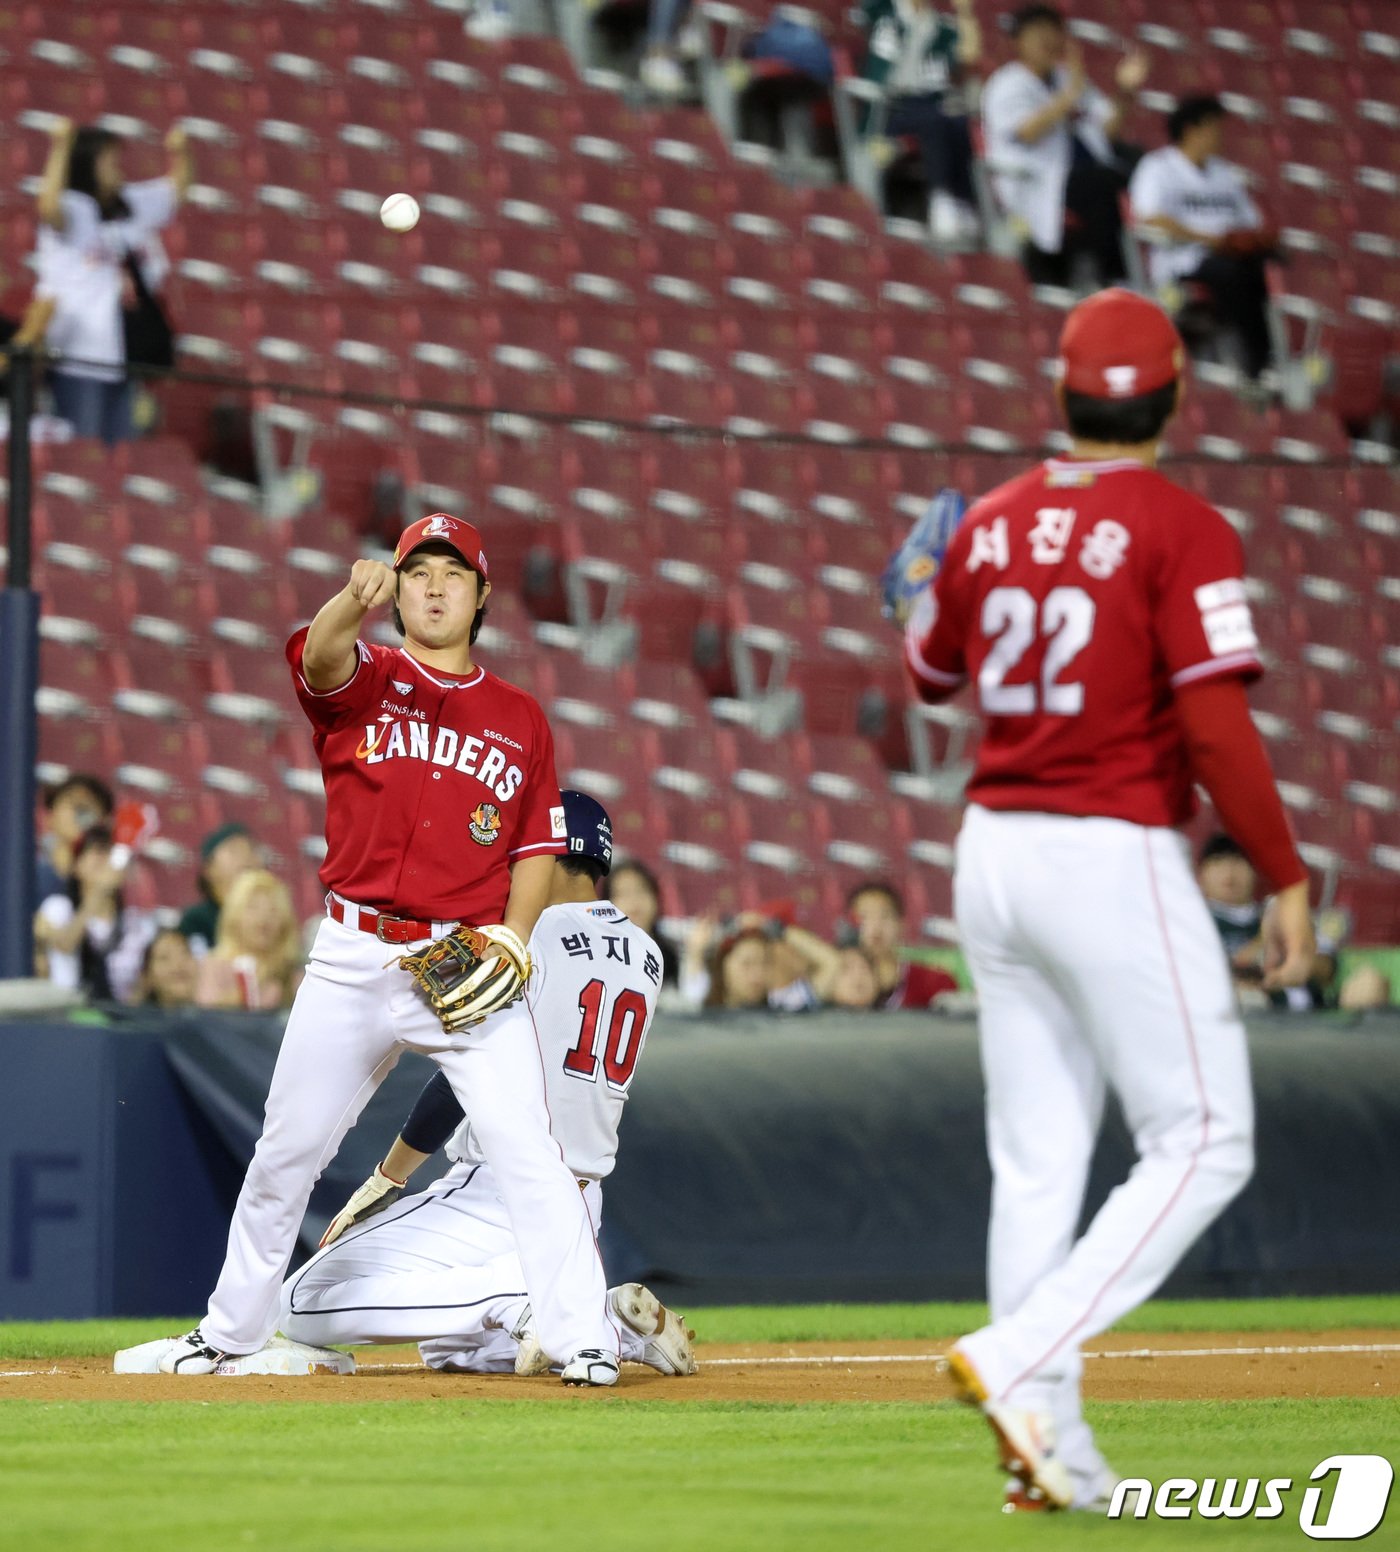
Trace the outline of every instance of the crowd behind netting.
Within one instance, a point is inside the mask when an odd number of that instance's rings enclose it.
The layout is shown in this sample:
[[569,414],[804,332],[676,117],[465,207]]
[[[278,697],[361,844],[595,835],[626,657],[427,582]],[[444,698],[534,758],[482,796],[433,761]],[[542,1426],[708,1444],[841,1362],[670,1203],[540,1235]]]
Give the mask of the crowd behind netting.
[[[1016,56],[985,83],[981,129],[1005,166],[1050,155],[1071,115],[1076,126],[1062,200],[1036,205],[1034,177],[1008,181],[1004,201],[1026,201],[1023,261],[1032,282],[1063,283],[1083,270],[1094,284],[1121,279],[1120,195],[1131,185],[1132,206],[1151,237],[1153,281],[1187,283],[1233,343],[1245,378],[1256,381],[1270,366],[1263,267],[1278,235],[1220,154],[1229,116],[1214,95],[1183,98],[1166,121],[1166,145],[1138,160],[1115,139],[1124,104],[1144,82],[1146,59],[1130,53],[1105,91],[1096,91],[1055,7],[1030,4],[1013,21]],[[301,975],[306,937],[286,882],[266,866],[259,837],[233,822],[210,831],[199,848],[199,897],[181,914],[127,907],[122,890],[130,850],[106,779],[74,773],[45,792],[35,933],[38,974],[97,1003],[272,1010],[288,1007]],[[5,342],[55,351],[47,376],[49,417],[37,434],[91,436],[113,444],[139,433],[141,397],[127,368],[169,348],[158,296],[168,268],[159,238],[194,178],[188,146],[178,127],[167,136],[168,173],[138,184],[123,181],[120,138],[109,130],[58,120],[36,198],[40,228],[33,289],[0,297]],[[932,964],[907,916],[897,881],[873,877],[850,890],[844,914],[825,937],[804,929],[783,900],[730,919],[662,920],[663,882],[635,857],[614,869],[606,894],[661,942],[667,960],[664,1005],[674,1010],[967,1009],[973,998],[950,950]],[[958,84],[979,62],[982,46],[970,5],[960,0],[947,15],[925,5],[865,0],[868,53],[862,72],[883,97],[887,131],[917,141],[929,197],[928,222],[935,243],[976,237],[970,178],[973,139]],[[1390,1005],[1392,988],[1373,963],[1340,973],[1348,923],[1343,912],[1321,913],[1315,974],[1307,987],[1269,995],[1260,986],[1261,903],[1252,868],[1229,836],[1216,835],[1199,850],[1198,876],[1247,1006],[1360,1009]],[[689,95],[685,0],[658,0],[641,66],[642,84],[657,97]],[[1182,218],[1192,187],[1213,177],[1214,225],[1207,233]],[[510,8],[500,0],[483,0],[470,32],[494,38],[510,30]],[[775,24],[752,50],[791,51],[810,42]]]
[[[36,974],[93,1002],[177,1009],[193,1007],[271,1011],[290,1007],[316,920],[300,923],[287,884],[268,868],[259,838],[234,821],[211,830],[201,842],[197,898],[184,911],[138,910],[124,904],[122,882],[133,851],[126,839],[141,822],[98,775],[73,774],[46,791],[37,870],[40,901],[35,920]],[[663,1009],[672,1012],[796,1014],[818,1009],[968,1011],[976,1004],[954,956],[930,964],[911,934],[898,884],[874,877],[853,887],[831,936],[821,936],[795,923],[790,902],[778,900],[725,921],[711,915],[678,925],[662,917],[663,885],[646,861],[624,856],[604,883],[603,894],[657,940],[664,957]],[[1391,987],[1381,968],[1363,963],[1342,976],[1339,963],[1348,925],[1343,912],[1322,912],[1317,921],[1318,955],[1308,986],[1269,994],[1261,988],[1264,904],[1251,865],[1228,835],[1216,834],[1201,846],[1196,875],[1233,967],[1237,990],[1245,1007],[1305,1011],[1333,1007],[1356,1012],[1391,1004]]]

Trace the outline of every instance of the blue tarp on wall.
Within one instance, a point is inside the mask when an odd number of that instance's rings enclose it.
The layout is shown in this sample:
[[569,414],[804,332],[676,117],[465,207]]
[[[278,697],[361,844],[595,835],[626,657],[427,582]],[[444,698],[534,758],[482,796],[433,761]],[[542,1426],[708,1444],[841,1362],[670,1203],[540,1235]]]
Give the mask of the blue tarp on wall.
[[[605,1189],[604,1252],[613,1281],[640,1278],[688,1302],[981,1297],[989,1189],[974,1025],[968,1020],[911,1014],[858,1017],[828,1013],[791,1019],[661,1020],[647,1049],[624,1121],[619,1168]],[[201,1015],[197,1020],[133,1016],[100,1028],[38,1021],[0,1026],[0,1318],[198,1314],[217,1274],[233,1199],[256,1138],[281,1022],[247,1015]],[[1400,1016],[1377,1015],[1353,1024],[1275,1016],[1250,1024],[1258,1110],[1257,1179],[1197,1247],[1170,1286],[1173,1292],[1235,1294],[1400,1288]],[[405,1055],[318,1186],[304,1229],[305,1248],[382,1155],[432,1068],[424,1059]],[[1127,1170],[1132,1154],[1120,1122],[1111,1114],[1090,1185],[1091,1208]]]

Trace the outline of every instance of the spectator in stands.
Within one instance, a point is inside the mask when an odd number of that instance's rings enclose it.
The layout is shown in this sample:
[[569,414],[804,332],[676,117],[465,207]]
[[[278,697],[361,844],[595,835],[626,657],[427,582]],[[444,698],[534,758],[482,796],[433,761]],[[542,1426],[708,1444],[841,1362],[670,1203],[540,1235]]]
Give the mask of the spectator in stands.
[[1391,987],[1388,978],[1376,964],[1367,962],[1357,966],[1344,980],[1338,996],[1338,1008],[1347,1011],[1365,1011],[1391,1007]]
[[678,1005],[692,1010],[721,1008],[797,1012],[816,1006],[820,1000],[804,973],[804,958],[784,943],[785,925],[759,912],[748,912],[723,924],[708,916],[696,921],[682,953]]
[[198,879],[201,901],[186,908],[178,924],[197,956],[206,953],[217,940],[220,909],[236,878],[258,864],[258,853],[249,831],[241,823],[229,822],[205,836],[201,844],[201,867]]
[[220,914],[216,946],[199,962],[197,1000],[201,1007],[265,1010],[289,1007],[302,977],[302,944],[289,890],[272,873],[256,868],[241,872],[229,890]]
[[881,997],[875,966],[871,956],[862,948],[853,945],[836,950],[836,965],[829,983],[821,988],[823,1004],[830,1006],[850,1010],[872,1010],[880,1005]]
[[646,865],[634,858],[617,864],[602,882],[601,897],[614,904],[632,921],[654,939],[661,951],[663,963],[663,993],[668,985],[673,988],[679,984],[681,955],[675,944],[660,927],[661,895],[657,878]]
[[996,71],[986,83],[982,105],[987,160],[1000,205],[1026,231],[1023,260],[1032,283],[1078,284],[1077,270],[1087,266],[1095,286],[1110,285],[1125,276],[1119,195],[1126,186],[1126,169],[1114,141],[1129,103],[1147,77],[1147,59],[1140,51],[1128,55],[1118,64],[1112,99],[1088,82],[1080,47],[1067,39],[1063,14],[1052,4],[1028,4],[1015,13],[1011,28],[1019,56]]
[[656,97],[673,101],[690,96],[693,90],[689,76],[680,60],[680,40],[689,9],[689,0],[649,0],[645,47],[639,70],[639,81],[646,91]]
[[110,131],[60,120],[55,127],[37,201],[40,223],[38,266],[56,302],[47,342],[63,359],[48,375],[57,413],[81,436],[100,437],[111,445],[134,436],[133,398],[128,370],[128,329],[145,320],[170,266],[157,233],[171,220],[194,175],[183,130],[173,128],[165,140],[170,160],[167,177],[126,185],[122,175],[120,137]]
[[516,29],[510,0],[475,0],[464,21],[464,30],[468,36],[482,42],[502,42],[510,38]]
[[1277,241],[1249,193],[1240,170],[1220,156],[1226,111],[1216,96],[1201,95],[1184,98],[1167,117],[1168,145],[1145,155],[1132,175],[1130,197],[1134,220],[1154,240],[1149,256],[1150,279],[1157,289],[1187,287],[1205,301],[1216,327],[1238,338],[1245,374],[1256,379],[1273,358],[1268,315],[1266,262]]
[[114,809],[113,793],[104,781],[92,774],[73,773],[49,789],[45,794],[46,828],[40,839],[37,863],[37,897],[40,902],[66,891],[78,845],[87,830],[111,820]]
[[906,930],[906,912],[902,895],[888,882],[874,880],[860,884],[846,898],[847,931],[874,965],[879,995],[878,1006],[887,1009],[926,1009],[942,994],[957,991],[957,979],[939,967],[913,962],[900,954]]
[[1208,838],[1198,855],[1197,880],[1230,962],[1236,989],[1244,1005],[1306,1011],[1327,1005],[1336,980],[1338,956],[1346,929],[1344,914],[1333,911],[1319,913],[1315,924],[1316,950],[1313,971],[1306,986],[1265,994],[1260,985],[1264,971],[1264,923],[1267,903],[1257,898],[1258,877],[1239,845],[1229,835],[1218,833]]
[[889,105],[885,132],[891,136],[913,136],[918,141],[923,173],[929,192],[929,226],[934,239],[945,244],[974,237],[978,231],[972,176],[972,145],[966,101],[958,91],[966,74],[974,69],[981,59],[981,33],[970,0],[955,0],[952,16],[939,12],[929,0],[863,0],[862,11],[870,42],[861,74],[884,89]]
[[707,974],[708,985],[703,997],[703,1006],[708,1010],[718,1009],[755,1011],[769,1008],[770,977],[768,937],[762,928],[745,926],[720,940],[714,947],[713,957]]
[[147,915],[126,909],[123,897],[124,872],[112,864],[113,833],[101,824],[86,829],[74,850],[70,876],[64,890],[43,900],[35,918],[35,946],[43,956],[49,981],[97,1001],[126,1001],[136,981],[154,925]]
[[191,951],[187,940],[177,927],[166,927],[160,929],[147,945],[133,999],[139,1004],[163,1008],[192,1007],[196,1001],[198,964]]

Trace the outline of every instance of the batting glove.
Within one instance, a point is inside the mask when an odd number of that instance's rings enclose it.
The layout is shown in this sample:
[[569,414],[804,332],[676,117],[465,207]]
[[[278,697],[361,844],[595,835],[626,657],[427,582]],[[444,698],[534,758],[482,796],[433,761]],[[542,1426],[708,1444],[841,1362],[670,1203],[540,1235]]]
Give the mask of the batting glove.
[[380,1165],[376,1165],[373,1175],[356,1190],[345,1206],[329,1225],[319,1243],[322,1248],[334,1242],[351,1227],[384,1210],[402,1196],[407,1182],[399,1182],[384,1174]]

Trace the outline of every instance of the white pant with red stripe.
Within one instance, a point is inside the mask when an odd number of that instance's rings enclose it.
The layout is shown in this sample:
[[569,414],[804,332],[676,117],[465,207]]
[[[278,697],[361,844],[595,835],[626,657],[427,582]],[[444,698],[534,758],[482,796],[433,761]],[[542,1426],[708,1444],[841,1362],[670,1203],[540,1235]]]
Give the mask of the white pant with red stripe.
[[201,1328],[209,1344],[236,1354],[256,1350],[276,1331],[283,1280],[313,1185],[370,1098],[406,1048],[431,1056],[442,1067],[492,1168],[545,1351],[565,1361],[586,1347],[618,1352],[619,1335],[607,1303],[605,1280],[588,1206],[550,1131],[541,1056],[533,1020],[524,1001],[457,1035],[447,1035],[411,976],[392,962],[423,945],[393,946],[328,918],[318,930],[307,971],[289,1016],[266,1104],[263,1132],[243,1184],[230,1230],[226,1260]]
[[[972,805],[957,841],[955,908],[964,950],[978,994],[993,1192],[988,1262],[991,1323],[962,1342],[994,1398],[1076,1420],[1081,1345],[1151,1296],[1202,1232],[1248,1181],[1253,1167],[1253,1111],[1246,1045],[1221,943],[1192,874],[1186,842],[1178,833],[1110,819],[996,812]],[[1076,1242],[1075,1235],[1107,1087],[1119,1097],[1139,1159]]]

